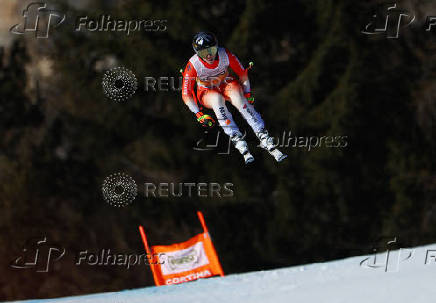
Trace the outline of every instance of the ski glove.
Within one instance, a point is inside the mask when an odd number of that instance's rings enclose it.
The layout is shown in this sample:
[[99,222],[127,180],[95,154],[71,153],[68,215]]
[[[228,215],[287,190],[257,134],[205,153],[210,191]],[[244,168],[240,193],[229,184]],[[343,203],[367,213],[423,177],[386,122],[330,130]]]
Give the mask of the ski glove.
[[248,92],[244,94],[244,96],[250,104],[253,104],[254,102],[254,98],[251,94],[251,92]]
[[209,115],[201,113],[203,112],[199,112],[196,114],[197,120],[203,127],[213,127],[215,124],[215,120]]

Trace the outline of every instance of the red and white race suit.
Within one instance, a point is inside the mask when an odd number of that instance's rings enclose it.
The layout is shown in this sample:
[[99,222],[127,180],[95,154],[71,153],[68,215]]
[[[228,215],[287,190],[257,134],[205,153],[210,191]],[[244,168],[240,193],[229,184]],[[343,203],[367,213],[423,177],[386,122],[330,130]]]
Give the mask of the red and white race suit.
[[[206,62],[196,54],[192,56],[187,64],[183,73],[183,78],[182,97],[185,103],[194,114],[200,111],[195,96],[194,89],[196,85],[197,91],[196,96],[199,103],[203,106],[214,111],[220,125],[226,134],[230,136],[237,134],[242,135],[238,127],[235,123],[231,114],[225,105],[225,101],[229,101],[232,105],[236,107],[251,127],[256,134],[264,128],[264,123],[259,113],[255,110],[253,105],[248,102],[244,95],[250,92],[250,83],[248,79],[247,73],[236,56],[221,46],[218,50],[215,60],[211,63]],[[229,67],[238,75],[239,81],[230,76],[228,71]]]

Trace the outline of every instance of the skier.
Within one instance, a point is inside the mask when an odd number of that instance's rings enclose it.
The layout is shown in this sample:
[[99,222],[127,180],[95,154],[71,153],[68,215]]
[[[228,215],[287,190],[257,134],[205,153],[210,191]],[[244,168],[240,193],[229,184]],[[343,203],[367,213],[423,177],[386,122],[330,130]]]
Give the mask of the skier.
[[[236,107],[251,127],[260,141],[260,146],[265,149],[279,162],[288,157],[278,150],[273,143],[273,138],[269,136],[261,116],[253,107],[254,99],[251,93],[250,84],[247,73],[248,69],[244,69],[236,56],[223,47],[219,47],[215,35],[209,32],[200,32],[194,35],[192,45],[196,54],[191,57],[185,68],[183,75],[182,97],[184,102],[192,112],[196,115],[198,122],[207,127],[211,127],[216,123],[212,117],[200,111],[197,101],[206,108],[213,110],[218,120],[219,124],[230,138],[235,147],[243,156],[246,164],[254,161],[254,157],[249,151],[247,143],[239,130],[226,106],[224,101],[228,101]],[[239,81],[229,76],[229,67],[238,75]],[[194,89],[197,84],[197,99],[195,96]]]

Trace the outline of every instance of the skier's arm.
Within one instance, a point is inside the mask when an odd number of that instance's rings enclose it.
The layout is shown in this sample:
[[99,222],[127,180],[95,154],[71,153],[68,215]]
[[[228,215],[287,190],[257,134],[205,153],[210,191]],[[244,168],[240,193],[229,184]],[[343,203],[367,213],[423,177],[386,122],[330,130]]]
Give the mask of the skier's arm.
[[183,77],[182,96],[183,101],[190,110],[192,113],[196,114],[200,111],[197,103],[195,99],[193,94],[194,90],[196,76],[197,76],[195,68],[194,68],[190,62],[188,62],[183,73]]
[[196,100],[194,94],[194,88],[197,74],[196,71],[189,61],[183,73],[183,81],[182,94],[182,98],[184,102],[188,107],[196,116],[197,120],[202,126],[209,127],[214,127],[215,123],[214,119],[210,116],[201,112],[199,108]]
[[229,60],[229,65],[232,70],[237,74],[242,85],[244,94],[246,94],[251,92],[250,82],[248,76],[248,70],[244,68],[236,56],[232,53],[226,49],[226,52],[228,56]]

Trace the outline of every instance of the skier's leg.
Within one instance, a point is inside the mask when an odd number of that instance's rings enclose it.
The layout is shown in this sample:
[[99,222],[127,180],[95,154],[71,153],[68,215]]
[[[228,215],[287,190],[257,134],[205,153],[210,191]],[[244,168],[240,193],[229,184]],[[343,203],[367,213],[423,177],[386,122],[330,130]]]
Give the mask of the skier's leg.
[[236,107],[241,114],[256,134],[264,129],[264,122],[260,114],[255,110],[254,106],[247,101],[243,94],[241,85],[237,81],[233,81],[228,83],[224,89],[225,96],[229,98],[232,105]]
[[238,82],[232,81],[226,85],[225,90],[225,95],[229,98],[231,103],[237,108],[248,123],[251,127],[260,141],[260,146],[265,149],[279,162],[286,158],[287,156],[277,149],[273,139],[265,128],[264,122],[259,113],[255,110],[253,105],[249,103],[243,95],[242,88]]
[[225,134],[229,136],[235,147],[244,157],[246,163],[254,162],[254,158],[249,152],[247,143],[243,138],[242,134],[234,121],[231,113],[230,113],[225,105],[225,101],[223,96],[219,93],[215,91],[211,90],[202,95],[202,99],[204,106],[208,108],[213,110],[217,118],[217,119]]
[[226,134],[231,137],[237,134],[241,134],[240,130],[234,121],[231,113],[230,113],[225,105],[225,101],[222,95],[215,91],[209,90],[202,96],[202,100],[205,107],[213,110],[220,125],[223,129]]

